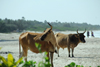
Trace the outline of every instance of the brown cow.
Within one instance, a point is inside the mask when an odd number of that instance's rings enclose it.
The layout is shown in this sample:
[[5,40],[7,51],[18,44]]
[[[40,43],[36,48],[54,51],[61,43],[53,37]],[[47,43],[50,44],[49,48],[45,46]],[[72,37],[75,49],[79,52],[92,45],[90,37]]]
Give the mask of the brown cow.
[[[63,49],[68,47],[68,48],[69,58],[70,56],[70,47],[72,50],[72,57],[74,57],[73,53],[74,51],[74,49],[80,42],[85,43],[86,42],[84,38],[85,38],[84,33],[86,32],[86,28],[85,31],[82,33],[78,33],[78,29],[77,32],[77,34],[65,34],[59,33],[55,34],[58,46],[59,45],[62,49],[63,47]],[[58,51],[58,58],[59,56],[59,47],[56,49],[58,49],[57,53]]]
[[41,44],[41,52],[46,52],[44,51],[48,52],[48,54],[47,55],[49,59],[49,53],[50,53],[52,67],[53,67],[53,53],[55,52],[55,48],[57,45],[55,36],[52,30],[52,26],[48,23],[49,24],[51,28],[48,28],[44,31],[46,32],[40,33],[32,33],[30,32],[22,33],[19,38],[19,52],[21,57],[21,45],[23,49],[23,55],[25,58],[26,56],[25,61],[27,61],[27,52],[29,48],[32,52],[36,53],[40,53],[38,49],[36,48],[35,43],[36,42],[40,44]]

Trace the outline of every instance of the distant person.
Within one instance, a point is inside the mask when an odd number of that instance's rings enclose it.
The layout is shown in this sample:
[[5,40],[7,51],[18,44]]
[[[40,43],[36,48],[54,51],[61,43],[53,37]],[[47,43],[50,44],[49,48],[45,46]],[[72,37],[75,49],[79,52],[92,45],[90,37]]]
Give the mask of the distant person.
[[87,31],[87,37],[89,37],[89,31]]
[[91,31],[91,36],[94,37],[93,31]]

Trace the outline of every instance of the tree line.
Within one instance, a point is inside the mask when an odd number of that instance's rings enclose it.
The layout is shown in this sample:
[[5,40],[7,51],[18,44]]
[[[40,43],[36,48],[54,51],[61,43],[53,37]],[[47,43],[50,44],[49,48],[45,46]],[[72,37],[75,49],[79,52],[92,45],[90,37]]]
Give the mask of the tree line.
[[[50,26],[48,24],[47,25],[48,21],[44,20],[46,21],[43,22],[35,20],[34,21],[30,20],[25,20],[25,19],[23,16],[21,19],[15,20],[4,18],[6,19],[0,19],[0,33],[5,33],[17,31],[19,32],[24,30],[37,31],[43,31]],[[53,31],[67,31],[65,30],[76,31],[77,29],[80,30],[84,30],[86,28],[88,30],[100,30],[100,25],[93,25],[85,23],[81,23],[69,22],[58,22],[54,21],[56,22],[49,22],[50,23],[53,27]]]

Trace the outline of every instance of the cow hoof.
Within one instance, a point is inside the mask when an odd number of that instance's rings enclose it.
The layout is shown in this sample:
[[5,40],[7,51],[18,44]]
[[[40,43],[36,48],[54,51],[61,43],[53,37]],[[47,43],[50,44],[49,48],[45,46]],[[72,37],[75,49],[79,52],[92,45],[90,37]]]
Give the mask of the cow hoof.
[[73,55],[72,57],[74,57]]
[[60,57],[59,54],[58,57]]
[[69,56],[70,58],[70,55]]

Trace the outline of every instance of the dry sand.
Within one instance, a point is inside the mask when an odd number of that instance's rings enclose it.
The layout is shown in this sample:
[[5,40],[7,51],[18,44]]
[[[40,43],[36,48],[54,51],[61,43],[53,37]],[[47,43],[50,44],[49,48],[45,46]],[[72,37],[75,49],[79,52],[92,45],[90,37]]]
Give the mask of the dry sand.
[[[57,57],[59,56],[55,53],[54,52],[54,57],[53,61],[54,63],[54,67],[65,67],[63,66],[70,64],[68,63],[75,62],[77,64],[86,66],[87,67],[91,66],[93,67],[97,67],[99,65],[100,67],[100,38],[90,37],[92,38],[84,38],[86,39],[86,43],[81,43],[76,47],[74,51],[74,56],[76,57],[72,58],[69,58],[68,55],[68,51],[66,47],[64,50],[60,48],[59,53],[60,51],[59,55],[60,53],[60,57]],[[16,33],[14,33],[4,34],[0,33],[0,47],[2,47],[2,49],[0,51],[0,55],[6,58],[8,54],[5,53],[11,53],[16,60],[18,60],[19,54],[19,47],[18,43],[19,45],[18,39],[20,34]],[[37,62],[42,61],[43,55],[45,54],[38,54],[34,53],[29,50],[28,53],[28,60],[33,60]],[[2,41],[5,40],[7,41]]]

